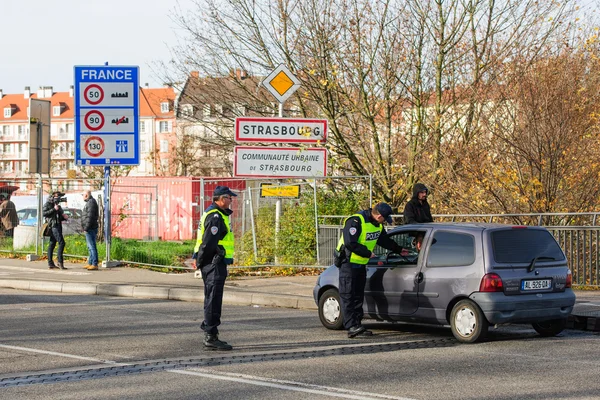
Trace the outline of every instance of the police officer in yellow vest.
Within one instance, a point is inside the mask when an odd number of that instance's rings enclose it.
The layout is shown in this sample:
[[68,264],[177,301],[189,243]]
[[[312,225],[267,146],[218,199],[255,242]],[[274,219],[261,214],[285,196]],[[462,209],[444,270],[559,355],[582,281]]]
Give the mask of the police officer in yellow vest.
[[344,245],[345,256],[339,271],[339,291],[344,322],[344,326],[348,331],[348,337],[353,338],[359,336],[371,336],[372,332],[368,330],[362,325],[364,292],[366,281],[366,265],[371,257],[375,257],[373,250],[376,244],[382,247],[400,254],[403,248],[388,236],[382,224],[386,221],[391,224],[392,207],[385,203],[379,203],[372,209],[364,210],[347,218],[344,225],[342,236],[338,244],[338,251]]
[[218,327],[221,322],[222,299],[224,286],[227,275],[227,265],[233,263],[234,249],[234,238],[229,218],[232,213],[230,207],[233,197],[238,196],[226,186],[216,186],[213,195],[213,203],[203,212],[197,234],[197,241],[194,252],[197,267],[201,272],[204,285],[204,320],[200,328],[205,332],[204,345],[207,349],[224,350],[231,350],[232,346],[218,339]]

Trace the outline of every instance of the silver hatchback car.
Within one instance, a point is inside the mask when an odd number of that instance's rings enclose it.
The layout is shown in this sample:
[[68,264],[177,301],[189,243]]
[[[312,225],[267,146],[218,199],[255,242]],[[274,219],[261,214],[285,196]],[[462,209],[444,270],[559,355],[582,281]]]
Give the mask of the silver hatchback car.
[[[380,320],[426,323],[450,326],[454,335],[460,342],[470,343],[485,338],[489,325],[512,323],[530,323],[541,336],[555,336],[563,330],[575,303],[575,295],[571,288],[572,278],[565,255],[551,233],[543,227],[474,223],[432,223],[400,226],[389,231],[388,235],[405,249],[401,254],[392,253],[378,246],[373,251],[379,257],[371,259],[367,267],[367,278],[363,308],[365,317]],[[319,276],[314,292],[321,322],[327,329],[343,329],[338,286],[338,269],[332,265]]]

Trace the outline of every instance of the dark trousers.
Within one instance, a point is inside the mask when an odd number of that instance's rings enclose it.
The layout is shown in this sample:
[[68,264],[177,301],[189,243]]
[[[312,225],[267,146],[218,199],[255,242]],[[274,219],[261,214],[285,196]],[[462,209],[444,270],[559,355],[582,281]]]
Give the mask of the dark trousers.
[[57,243],[58,243],[57,255],[57,259],[58,263],[63,263],[63,253],[65,245],[65,241],[62,232],[62,226],[53,226],[51,229],[51,233],[49,245],[47,251],[48,265],[54,265],[53,259],[53,255],[54,249]]
[[204,283],[204,321],[201,328],[208,334],[218,334],[218,327],[221,322],[221,317],[223,293],[224,286],[227,275],[227,267],[223,262],[215,264],[212,263],[201,267],[202,278]]
[[364,293],[366,281],[366,265],[347,263],[343,263],[340,268],[339,273],[339,291],[344,322],[344,328],[348,329],[356,325],[360,325],[363,317],[363,307]]

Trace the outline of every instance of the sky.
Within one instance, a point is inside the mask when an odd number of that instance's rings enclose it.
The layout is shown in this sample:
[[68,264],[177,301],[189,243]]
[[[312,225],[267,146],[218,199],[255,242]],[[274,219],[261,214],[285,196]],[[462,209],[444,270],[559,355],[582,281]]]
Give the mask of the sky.
[[17,1],[4,1],[0,10],[0,33],[3,40],[0,49],[0,88],[6,94],[21,93],[27,85],[34,93],[41,86],[52,86],[55,92],[68,91],[74,80],[72,68],[76,65],[104,65],[105,61],[112,65],[140,66],[140,85],[148,83],[150,87],[161,87],[162,83],[151,71],[158,61],[169,61],[171,48],[177,45],[177,26],[171,19],[176,7],[186,10],[192,9],[192,0],[22,0]]

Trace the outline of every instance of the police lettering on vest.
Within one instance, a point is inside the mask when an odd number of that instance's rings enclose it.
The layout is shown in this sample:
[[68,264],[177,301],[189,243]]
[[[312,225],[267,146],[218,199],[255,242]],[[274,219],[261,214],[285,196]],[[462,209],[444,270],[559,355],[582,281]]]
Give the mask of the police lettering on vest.
[[[362,214],[358,213],[346,219],[343,224],[345,224],[349,218],[358,217],[361,223],[361,233],[358,239],[358,243],[364,245],[368,250],[372,252],[380,236],[383,229],[383,225],[376,226],[369,222],[366,222]],[[370,258],[360,256],[354,253],[351,253],[350,258],[350,263],[366,265]],[[336,249],[339,251],[344,243],[343,233],[338,242]]]

